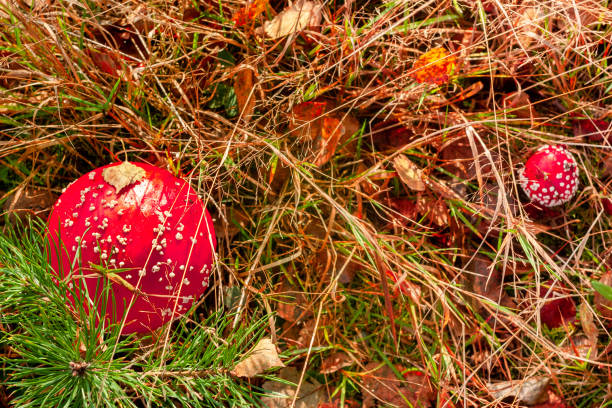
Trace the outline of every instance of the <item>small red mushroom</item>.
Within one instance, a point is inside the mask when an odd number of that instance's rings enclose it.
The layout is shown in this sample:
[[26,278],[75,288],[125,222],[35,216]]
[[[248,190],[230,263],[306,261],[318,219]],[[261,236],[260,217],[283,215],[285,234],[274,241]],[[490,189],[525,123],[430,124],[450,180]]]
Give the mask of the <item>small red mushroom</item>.
[[533,201],[545,207],[553,207],[567,202],[573,197],[577,190],[579,183],[579,172],[577,164],[571,152],[562,146],[544,145],[537,150],[527,161],[523,169],[519,170],[519,177],[521,186],[528,197]]
[[[208,286],[216,243],[212,220],[203,203],[186,181],[177,178],[167,171],[144,163],[123,162],[111,164],[94,170],[81,177],[67,187],[54,206],[48,222],[48,246],[50,265],[57,276],[67,282],[69,287],[84,284],[89,299],[80,299],[86,307],[92,301],[97,302],[99,315],[106,314],[106,322],[123,322],[122,334],[149,332],[185,313]],[[103,300],[101,290],[101,277],[109,278],[112,288]]]

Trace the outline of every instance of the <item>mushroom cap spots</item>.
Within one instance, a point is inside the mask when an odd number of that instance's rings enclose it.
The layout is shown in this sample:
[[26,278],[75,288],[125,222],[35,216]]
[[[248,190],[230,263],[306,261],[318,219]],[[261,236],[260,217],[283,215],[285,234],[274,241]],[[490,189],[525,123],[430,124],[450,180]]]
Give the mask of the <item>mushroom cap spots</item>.
[[[93,171],[81,177],[69,186],[55,205],[48,221],[48,237],[49,261],[55,274],[73,284],[86,283],[88,295],[94,299],[79,299],[87,307],[93,300],[101,314],[105,309],[107,322],[121,322],[125,318],[122,333],[149,332],[188,311],[190,306],[182,303],[183,298],[198,299],[207,289],[216,243],[212,220],[202,201],[188,184],[165,170],[142,163],[115,163]],[[100,270],[117,275],[120,279],[110,279],[111,293],[102,295],[100,280],[107,278]],[[180,237],[199,237],[199,239],[176,239]],[[75,242],[77,251],[68,250]],[[127,174],[116,176],[127,169]]]
[[527,161],[523,169],[519,170],[519,179],[522,189],[531,200],[545,207],[551,207],[563,204],[569,201],[576,194],[579,184],[579,171],[577,163],[572,154],[564,146],[543,145]]

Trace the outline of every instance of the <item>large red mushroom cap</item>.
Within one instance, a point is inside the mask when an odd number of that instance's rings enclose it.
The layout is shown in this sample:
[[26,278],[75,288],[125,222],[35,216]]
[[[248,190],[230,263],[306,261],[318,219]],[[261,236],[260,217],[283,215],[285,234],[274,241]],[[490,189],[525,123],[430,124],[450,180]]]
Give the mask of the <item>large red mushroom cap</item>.
[[[143,163],[122,162],[102,167],[85,174],[67,187],[54,206],[48,222],[48,245],[50,265],[58,277],[68,282],[69,287],[84,283],[89,299],[79,299],[87,307],[93,300],[97,305],[100,321],[104,319],[108,322],[123,322],[122,334],[151,331],[186,312],[197,298],[207,289],[216,246],[215,234],[211,218],[202,201],[188,183],[174,176],[168,171]],[[101,281],[102,276],[110,280],[111,290],[103,296]]]
[[544,145],[537,150],[526,162],[524,168],[519,171],[520,183],[524,191],[531,200],[545,207],[551,207],[563,204],[571,199],[576,192],[579,184],[579,173],[578,166],[571,152],[569,152],[564,146]]

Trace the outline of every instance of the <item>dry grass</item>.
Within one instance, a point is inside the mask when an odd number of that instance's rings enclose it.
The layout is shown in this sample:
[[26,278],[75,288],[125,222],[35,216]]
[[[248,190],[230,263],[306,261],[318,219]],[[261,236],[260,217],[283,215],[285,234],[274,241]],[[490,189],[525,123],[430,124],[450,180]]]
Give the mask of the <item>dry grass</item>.
[[[609,399],[609,325],[594,308],[591,280],[598,280],[610,263],[610,220],[600,201],[610,190],[610,144],[572,134],[574,115],[611,119],[611,13],[606,1],[364,2],[326,2],[322,26],[274,41],[255,35],[262,17],[236,29],[231,19],[243,2],[201,2],[196,13],[191,2],[55,2],[2,2],[0,47],[0,186],[5,200],[33,187],[57,194],[71,180],[99,165],[128,158],[166,167],[191,180],[215,215],[220,241],[214,293],[216,308],[237,290],[242,319],[249,319],[254,310],[276,311],[281,317],[271,318],[269,330],[293,365],[321,382],[336,401],[361,400],[367,362],[393,363],[424,372],[436,391],[432,406],[511,406],[513,401],[498,402],[488,391],[488,383],[549,376],[551,391],[572,406],[596,406]],[[582,188],[571,202],[553,212],[528,213],[515,171],[535,147],[545,143],[565,144],[579,160]],[[356,150],[338,149],[327,165],[311,165],[318,146],[290,128],[293,108],[312,97],[333,101],[333,112],[343,120],[348,114],[359,122]],[[549,280],[562,285],[580,309],[592,310],[598,337],[597,352],[586,356],[576,341],[589,324],[588,317],[551,331],[540,322],[540,288]],[[412,64],[426,51],[438,47],[446,48],[458,63],[447,84],[416,83]],[[232,114],[238,107],[230,97],[235,80],[245,68],[254,69],[254,115]],[[404,153],[424,172],[428,187],[422,192],[408,190],[393,173],[393,159]],[[325,376],[318,373],[322,361],[338,349],[351,356],[351,365]],[[287,4],[272,0],[267,10],[270,17]]]

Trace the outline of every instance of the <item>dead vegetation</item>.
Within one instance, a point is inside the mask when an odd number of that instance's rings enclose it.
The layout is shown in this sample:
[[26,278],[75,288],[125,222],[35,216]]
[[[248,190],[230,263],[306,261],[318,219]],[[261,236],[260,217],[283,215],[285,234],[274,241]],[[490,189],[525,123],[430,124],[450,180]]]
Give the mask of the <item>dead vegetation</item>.
[[[43,214],[51,202],[35,203],[31,197],[55,197],[67,183],[96,166],[124,159],[154,163],[190,180],[214,214],[219,242],[215,284],[203,313],[224,307],[249,320],[253,313],[272,312],[267,330],[286,367],[278,374],[300,388],[253,378],[253,383],[289,396],[288,400],[266,396],[269,407],[411,406],[464,407],[504,406],[567,407],[597,406],[610,399],[610,234],[612,165],[611,54],[612,14],[606,1],[441,1],[407,2],[310,1],[196,2],[70,2],[13,0],[0,5],[0,188],[5,211]],[[576,156],[582,184],[575,198],[563,207],[543,208],[529,202],[519,187],[517,170],[541,144],[563,144]]]

